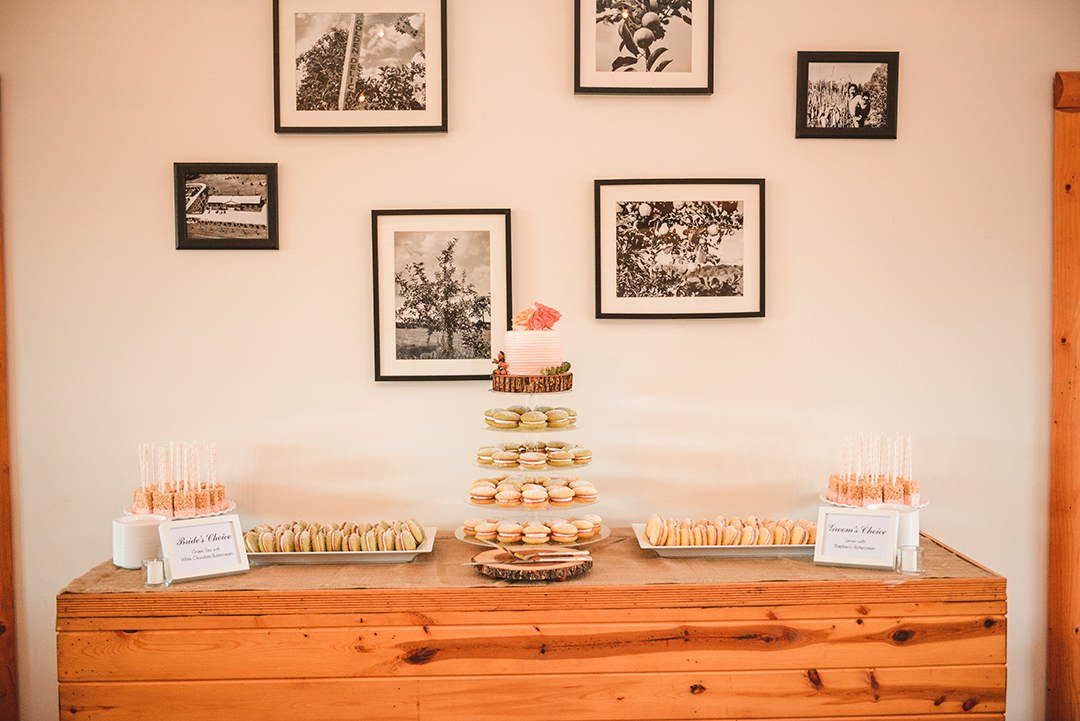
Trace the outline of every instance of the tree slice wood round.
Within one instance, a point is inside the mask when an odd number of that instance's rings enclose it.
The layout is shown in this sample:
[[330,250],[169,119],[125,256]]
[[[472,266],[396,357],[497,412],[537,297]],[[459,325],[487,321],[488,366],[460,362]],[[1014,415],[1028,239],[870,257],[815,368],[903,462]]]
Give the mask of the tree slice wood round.
[[561,581],[587,572],[593,565],[592,559],[564,560],[540,563],[516,564],[507,562],[513,557],[499,549],[490,549],[473,556],[473,562],[480,564],[476,567],[478,571],[490,577],[505,580],[536,581]]
[[551,393],[568,391],[572,389],[573,379],[573,373],[554,375],[525,376],[515,375],[492,375],[492,389],[497,392],[512,393]]

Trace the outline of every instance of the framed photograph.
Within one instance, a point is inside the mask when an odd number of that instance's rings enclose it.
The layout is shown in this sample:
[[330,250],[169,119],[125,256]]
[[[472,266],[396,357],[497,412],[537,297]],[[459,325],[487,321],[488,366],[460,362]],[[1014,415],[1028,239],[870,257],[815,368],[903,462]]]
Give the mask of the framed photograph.
[[446,0],[273,0],[275,131],[279,133],[437,132],[447,131],[447,87]]
[[818,564],[874,568],[892,570],[896,568],[898,513],[894,510],[875,510],[863,508],[820,507],[814,559]]
[[375,344],[375,380],[382,381],[431,380],[487,380],[492,375],[492,337],[511,328],[511,230],[509,209],[459,210],[372,210]]
[[575,93],[587,94],[658,93],[665,94],[711,94],[713,90],[714,42],[714,0],[575,0]]
[[797,72],[796,138],[878,138],[895,139],[897,135],[897,108],[899,52],[799,52]]
[[759,317],[765,316],[765,181],[761,179],[687,179],[679,180],[595,180],[596,290],[596,318],[692,318]]
[[278,249],[278,190],[277,165],[270,163],[174,163],[174,183],[176,218],[176,249]]
[[166,558],[165,575],[167,582],[172,582],[236,574],[250,570],[238,514],[187,519],[171,519],[160,524],[158,529],[161,545]]

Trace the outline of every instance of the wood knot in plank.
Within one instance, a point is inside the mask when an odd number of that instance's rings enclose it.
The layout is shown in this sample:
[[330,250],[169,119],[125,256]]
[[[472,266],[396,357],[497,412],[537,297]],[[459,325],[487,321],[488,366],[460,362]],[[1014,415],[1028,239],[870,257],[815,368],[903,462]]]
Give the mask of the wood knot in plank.
[[691,694],[698,695],[703,693],[707,690],[703,685],[697,684],[693,684],[690,688]]
[[817,690],[823,689],[823,685],[819,673],[816,669],[807,669],[806,675],[812,686]]
[[973,697],[968,699],[962,704],[962,708],[964,712],[971,711],[978,703],[978,698]]
[[411,665],[422,665],[431,662],[438,653],[438,649],[424,647],[420,647],[409,652],[403,657],[404,662]]
[[890,636],[893,641],[898,644],[902,644],[912,639],[916,635],[914,631],[906,629],[898,629],[891,634]]

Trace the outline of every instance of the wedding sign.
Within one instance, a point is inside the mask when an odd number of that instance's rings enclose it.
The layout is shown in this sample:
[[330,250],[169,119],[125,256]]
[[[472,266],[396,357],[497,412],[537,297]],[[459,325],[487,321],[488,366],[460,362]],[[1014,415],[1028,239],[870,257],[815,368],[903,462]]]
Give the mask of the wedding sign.
[[221,576],[239,573],[250,570],[238,514],[188,519],[173,519],[158,526],[162,548],[167,558],[166,577],[169,582]]
[[895,569],[896,557],[898,514],[893,510],[880,510],[823,507],[819,509],[818,530],[814,559],[819,564],[891,569]]

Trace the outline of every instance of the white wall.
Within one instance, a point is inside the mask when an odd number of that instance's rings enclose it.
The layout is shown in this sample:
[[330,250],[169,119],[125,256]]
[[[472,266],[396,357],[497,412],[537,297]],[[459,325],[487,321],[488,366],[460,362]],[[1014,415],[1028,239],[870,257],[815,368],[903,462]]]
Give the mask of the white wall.
[[[294,517],[411,515],[444,528],[461,522],[472,451],[486,439],[477,419],[491,401],[482,383],[374,383],[372,354],[370,211],[374,208],[510,207],[513,211],[515,309],[539,300],[563,311],[564,348],[576,371],[575,397],[610,522],[622,525],[649,515],[810,515],[847,432],[910,433],[925,496],[924,529],[1009,578],[1009,718],[1040,718],[1043,702],[1050,356],[1052,73],[1080,68],[1080,5],[1070,0],[716,0],[716,92],[707,98],[573,96],[573,15],[570,0],[451,0],[449,23],[449,134],[286,136],[273,134],[270,2],[262,1],[0,0],[0,133],[11,399],[20,695],[25,719],[56,718],[54,597],[67,582],[111,555],[110,527],[138,480],[137,443],[216,439],[224,478],[246,524]],[[592,180],[654,177],[765,177],[767,181],[768,316],[762,320],[598,321],[593,316]],[[174,251],[172,162],[277,162],[280,170],[281,250],[256,252]],[[899,138],[892,142],[793,139],[795,55],[798,50],[900,50]]]

